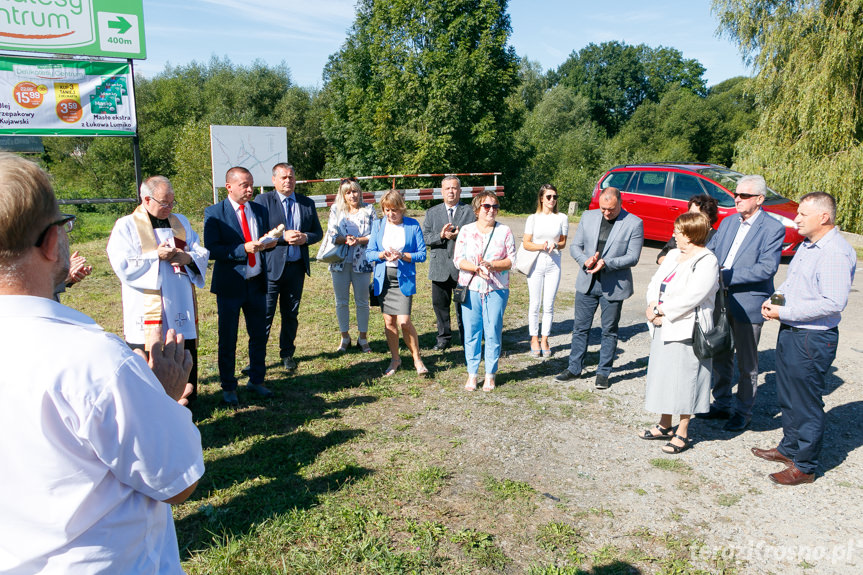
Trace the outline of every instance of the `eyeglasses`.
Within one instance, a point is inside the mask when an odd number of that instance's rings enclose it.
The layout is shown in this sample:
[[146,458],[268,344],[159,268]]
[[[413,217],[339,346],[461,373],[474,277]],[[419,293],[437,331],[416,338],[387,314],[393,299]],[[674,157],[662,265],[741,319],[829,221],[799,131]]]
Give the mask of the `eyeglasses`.
[[62,226],[68,234],[74,227],[75,215],[67,214],[61,214],[61,218],[51,223],[44,229],[36,240],[35,247],[41,247],[47,233],[52,226]]
[[733,194],[735,198],[748,199],[752,199],[750,198],[756,197],[761,194],[738,193],[734,192],[736,193]]
[[171,209],[179,204],[176,200],[170,203],[165,203],[158,201],[155,197],[149,196],[147,196],[150,200],[156,203],[161,207],[167,209]]
[[340,185],[345,185],[343,184],[357,182],[357,178],[355,177],[351,177],[347,178],[342,178],[340,181]]
[[481,207],[488,211],[497,210],[499,210],[499,204],[481,204]]
[[558,195],[548,195],[544,197],[546,198],[544,199],[556,201],[558,199]]

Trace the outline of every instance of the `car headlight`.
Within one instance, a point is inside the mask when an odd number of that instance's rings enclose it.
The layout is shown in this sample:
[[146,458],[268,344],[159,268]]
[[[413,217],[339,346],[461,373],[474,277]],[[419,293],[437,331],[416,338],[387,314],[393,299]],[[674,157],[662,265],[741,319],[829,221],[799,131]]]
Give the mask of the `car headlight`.
[[797,229],[797,226],[794,221],[784,216],[774,213],[765,211],[766,214],[780,222],[784,227],[790,228]]

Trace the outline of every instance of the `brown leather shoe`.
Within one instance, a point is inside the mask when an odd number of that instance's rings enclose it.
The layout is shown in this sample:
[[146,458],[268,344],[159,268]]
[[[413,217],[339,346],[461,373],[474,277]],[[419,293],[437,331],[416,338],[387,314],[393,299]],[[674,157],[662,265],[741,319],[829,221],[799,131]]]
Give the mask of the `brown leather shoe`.
[[768,461],[780,462],[789,465],[793,465],[793,461],[779,452],[776,448],[765,449],[751,448],[751,453],[755,456]]
[[792,464],[782,471],[768,475],[769,477],[774,483],[790,486],[813,482],[815,474],[806,474],[799,470],[796,466]]

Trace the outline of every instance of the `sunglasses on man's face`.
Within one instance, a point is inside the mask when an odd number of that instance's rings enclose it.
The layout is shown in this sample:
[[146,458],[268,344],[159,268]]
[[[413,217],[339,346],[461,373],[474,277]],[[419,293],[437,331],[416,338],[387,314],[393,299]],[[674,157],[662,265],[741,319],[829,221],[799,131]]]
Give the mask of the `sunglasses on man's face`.
[[497,204],[481,204],[481,207],[488,211],[497,210],[499,210],[499,205]]
[[738,193],[734,192],[736,193],[733,194],[735,198],[745,199],[743,200],[750,199],[756,197],[761,194]]

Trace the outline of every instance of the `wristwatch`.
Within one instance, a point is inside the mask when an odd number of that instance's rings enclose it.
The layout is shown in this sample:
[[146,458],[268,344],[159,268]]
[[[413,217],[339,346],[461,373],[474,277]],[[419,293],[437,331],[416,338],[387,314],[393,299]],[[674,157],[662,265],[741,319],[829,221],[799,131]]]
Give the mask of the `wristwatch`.
[[658,307],[658,305],[655,305],[652,310],[655,316],[660,316],[662,315]]

